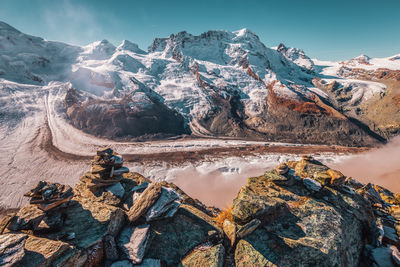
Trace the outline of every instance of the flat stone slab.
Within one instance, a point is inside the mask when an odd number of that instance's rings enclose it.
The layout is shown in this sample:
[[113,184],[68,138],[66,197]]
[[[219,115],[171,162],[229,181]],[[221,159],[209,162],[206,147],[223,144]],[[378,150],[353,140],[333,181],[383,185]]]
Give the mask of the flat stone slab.
[[0,266],[12,266],[17,263],[21,261],[25,254],[25,250],[24,248],[26,241],[26,239],[29,237],[25,234],[6,234],[4,235],[0,235]]
[[121,199],[124,195],[125,194],[125,190],[121,183],[117,183],[115,184],[110,186],[105,189],[107,191],[111,193],[117,197]]
[[146,217],[146,221],[150,222],[151,221],[164,218],[172,217],[176,212],[180,205],[180,203],[182,199],[180,196],[174,189],[162,187],[161,194],[157,201],[155,203],[148,211]]
[[152,183],[143,191],[137,199],[135,199],[132,206],[128,212],[128,217],[131,222],[134,222],[147,212],[159,198],[162,192],[162,188],[160,184],[158,183]]
[[149,235],[149,231],[150,225],[144,224],[136,227],[132,226],[128,226],[123,229],[118,239],[118,245],[120,249],[124,255],[124,257],[129,259],[133,264],[138,264],[142,262],[145,252],[148,240]]
[[306,187],[308,189],[312,191],[317,192],[320,190],[321,190],[322,186],[320,183],[310,178],[305,178],[304,180],[303,178],[303,183]]

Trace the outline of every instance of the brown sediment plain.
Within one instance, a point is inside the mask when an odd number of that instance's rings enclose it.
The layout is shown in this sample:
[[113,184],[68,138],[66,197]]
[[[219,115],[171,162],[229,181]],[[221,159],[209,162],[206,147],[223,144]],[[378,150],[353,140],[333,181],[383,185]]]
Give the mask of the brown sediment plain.
[[[125,162],[152,162],[159,161],[173,163],[194,162],[205,159],[207,157],[217,158],[224,157],[246,156],[273,153],[298,154],[307,154],[324,153],[328,152],[333,153],[344,153],[349,154],[365,152],[371,149],[366,147],[352,147],[329,145],[308,145],[302,146],[286,144],[284,145],[242,145],[227,147],[218,147],[189,151],[180,151],[164,152],[148,154],[149,153],[139,154],[121,154],[124,158]],[[33,142],[43,150],[47,152],[49,156],[57,160],[76,161],[90,161],[91,156],[85,156],[64,152],[54,145],[52,133],[47,121],[40,129]]]

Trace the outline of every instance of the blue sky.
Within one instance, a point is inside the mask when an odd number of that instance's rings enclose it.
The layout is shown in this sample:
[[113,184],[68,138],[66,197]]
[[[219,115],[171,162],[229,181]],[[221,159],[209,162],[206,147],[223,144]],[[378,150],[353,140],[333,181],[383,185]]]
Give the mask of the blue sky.
[[121,1],[47,0],[0,0],[0,19],[26,33],[52,40],[56,40],[79,45],[84,45],[97,40],[106,39],[117,45],[124,39],[137,43],[142,49],[146,49],[155,37],[165,37],[183,30],[197,35],[208,30],[222,29],[232,31],[247,27],[254,31],[267,46],[274,46],[282,42],[289,46],[301,48],[311,57],[327,60],[338,60],[352,58],[363,53],[373,57],[385,57],[400,53],[400,0],[342,0],[338,1],[316,0],[289,0],[283,1],[255,0],[240,1],[236,0],[181,0]]

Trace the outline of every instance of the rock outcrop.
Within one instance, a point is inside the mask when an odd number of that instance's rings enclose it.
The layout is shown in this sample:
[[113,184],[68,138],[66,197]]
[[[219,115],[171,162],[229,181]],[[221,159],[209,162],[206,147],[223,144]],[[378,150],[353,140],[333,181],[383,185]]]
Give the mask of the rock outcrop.
[[41,182],[25,196],[31,197],[30,203],[15,214],[7,217],[0,223],[0,265],[11,266],[215,266],[398,266],[400,258],[400,196],[380,186],[370,184],[364,185],[336,170],[331,169],[309,156],[305,156],[299,161],[286,162],[261,176],[249,178],[233,201],[232,208],[222,212],[207,207],[187,195],[174,184],[164,182],[154,183],[137,173],[129,172],[123,165],[123,158],[110,149],[100,149],[92,164],[92,169],[82,177],[73,190],[66,186]]
[[[91,171],[82,176],[74,189],[59,184],[41,183],[25,195],[32,198],[29,204],[18,211],[15,215],[4,218],[0,225],[0,265],[11,266],[130,266],[135,263],[145,266],[177,265],[195,249],[205,246],[219,246],[204,255],[216,255],[214,261],[221,267],[223,260],[223,246],[221,253],[222,231],[214,222],[211,212],[197,201],[184,194],[177,186],[166,183],[154,183],[137,173],[133,173],[123,166],[123,158],[110,149],[100,149],[92,162]],[[185,262],[203,262],[199,255]],[[46,207],[49,203],[53,205],[50,210]]]

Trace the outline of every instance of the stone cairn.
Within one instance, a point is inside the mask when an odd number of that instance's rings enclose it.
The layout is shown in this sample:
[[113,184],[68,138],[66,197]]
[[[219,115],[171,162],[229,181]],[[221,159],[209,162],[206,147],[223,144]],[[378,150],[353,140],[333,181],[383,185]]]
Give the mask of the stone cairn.
[[110,186],[120,182],[120,178],[123,173],[128,173],[129,169],[122,166],[124,161],[122,157],[116,153],[110,148],[98,149],[97,154],[91,162],[91,176],[92,182],[87,186],[94,192],[99,190],[102,188]]
[[282,163],[280,164],[276,167],[275,167],[274,171],[275,169],[276,173],[282,175],[282,174],[286,174],[289,170],[289,168],[286,163]]
[[40,181],[34,188],[23,196],[30,198],[30,204],[36,205],[40,210],[47,212],[56,208],[63,204],[69,202],[73,197],[73,191],[71,187],[67,185],[63,185],[58,183],[51,183],[43,181]]

